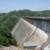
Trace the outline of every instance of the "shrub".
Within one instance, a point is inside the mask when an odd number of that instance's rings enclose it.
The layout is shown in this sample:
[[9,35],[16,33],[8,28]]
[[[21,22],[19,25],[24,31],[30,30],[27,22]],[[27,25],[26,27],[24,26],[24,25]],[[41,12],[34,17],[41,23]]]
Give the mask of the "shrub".
[[0,30],[0,45],[7,46],[12,45],[16,46],[17,44],[16,40],[15,39],[11,34],[12,33],[8,33],[2,30],[1,32]]

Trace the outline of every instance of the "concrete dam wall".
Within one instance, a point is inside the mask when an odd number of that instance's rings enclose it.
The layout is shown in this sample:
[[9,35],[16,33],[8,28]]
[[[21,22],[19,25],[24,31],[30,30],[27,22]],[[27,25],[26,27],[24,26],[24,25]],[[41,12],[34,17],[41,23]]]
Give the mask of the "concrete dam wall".
[[42,46],[42,48],[46,47],[49,43],[50,45],[50,20],[46,19],[47,20],[43,19],[45,20],[41,19],[34,19],[30,18],[32,19],[29,18],[24,19],[27,20],[29,22],[42,30],[47,33],[48,37],[48,39],[46,43]]
[[46,32],[48,34],[50,34],[50,20],[46,20],[36,19],[30,19],[26,18],[27,21],[39,28]]
[[12,31],[12,34],[15,35],[16,41],[17,39],[18,44],[23,45],[25,45],[23,44],[29,42],[30,43],[35,42],[38,46],[42,46],[44,42],[45,43],[47,41],[48,37],[46,33],[42,30],[34,25],[31,24],[23,19],[20,19],[18,23],[16,25]]

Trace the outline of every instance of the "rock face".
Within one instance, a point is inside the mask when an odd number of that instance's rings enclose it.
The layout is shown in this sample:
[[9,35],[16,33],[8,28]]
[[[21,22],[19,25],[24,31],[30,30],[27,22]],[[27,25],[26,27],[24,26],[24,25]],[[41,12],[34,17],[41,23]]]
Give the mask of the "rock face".
[[11,47],[4,47],[0,48],[0,50],[17,50],[19,49],[13,46],[9,46]]
[[0,48],[0,50],[42,50],[40,48],[32,49],[26,49],[18,47],[10,46],[11,47],[6,47]]
[[12,46],[8,46],[10,47],[6,47],[0,48],[0,50],[42,50],[40,48],[32,49],[27,49],[26,47],[26,49],[18,47]]
[[23,50],[25,49],[13,46],[8,46],[10,47],[4,47],[0,48],[0,50]]
[[[12,46],[8,46],[10,47],[4,47],[0,48],[0,50],[28,50],[30,49],[26,49],[18,47]],[[31,50],[33,50],[32,48]]]
[[34,42],[39,45],[38,46],[38,47],[42,46],[47,40],[48,38],[47,34],[42,30],[34,25],[31,24],[23,19],[20,19],[18,23],[16,25],[12,31],[12,35],[14,35],[16,39],[16,41],[17,41],[19,45],[23,45],[25,43],[30,42]]

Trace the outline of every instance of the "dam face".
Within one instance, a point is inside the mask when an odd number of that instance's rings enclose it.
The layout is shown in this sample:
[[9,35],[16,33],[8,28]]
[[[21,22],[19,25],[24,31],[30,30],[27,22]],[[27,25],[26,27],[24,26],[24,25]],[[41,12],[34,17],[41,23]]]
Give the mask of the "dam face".
[[39,28],[46,32],[48,34],[50,34],[50,20],[46,20],[36,19],[26,19],[27,21]]
[[[16,25],[12,31],[12,33],[15,37],[18,44],[21,46],[21,45],[24,46],[23,44],[28,42],[29,43],[35,42],[36,45],[37,43],[38,47],[41,47],[43,44],[44,43],[47,41],[48,37],[46,33],[38,27],[35,25],[30,24],[30,23],[25,20],[21,18]],[[34,22],[33,21],[33,23],[34,23]]]
[[37,19],[28,18],[24,19],[26,20],[37,27],[41,29],[45,32],[46,32],[48,36],[48,40],[47,41],[42,47],[42,49],[45,48],[49,43],[50,45],[50,19],[48,20],[47,18],[46,20],[42,19]]

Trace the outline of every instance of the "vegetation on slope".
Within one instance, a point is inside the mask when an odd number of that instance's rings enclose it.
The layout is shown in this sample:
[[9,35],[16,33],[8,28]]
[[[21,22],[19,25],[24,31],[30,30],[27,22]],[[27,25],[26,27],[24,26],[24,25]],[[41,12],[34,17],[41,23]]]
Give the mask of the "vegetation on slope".
[[16,45],[16,41],[14,37],[12,37],[11,32],[10,32],[17,21],[16,17],[13,17],[4,16],[0,17],[0,45],[7,46],[12,45]]
[[35,11],[27,10],[19,10],[17,11],[12,11],[8,13],[9,15],[14,16],[19,16],[17,17],[22,16],[50,16],[50,10],[39,11]]

